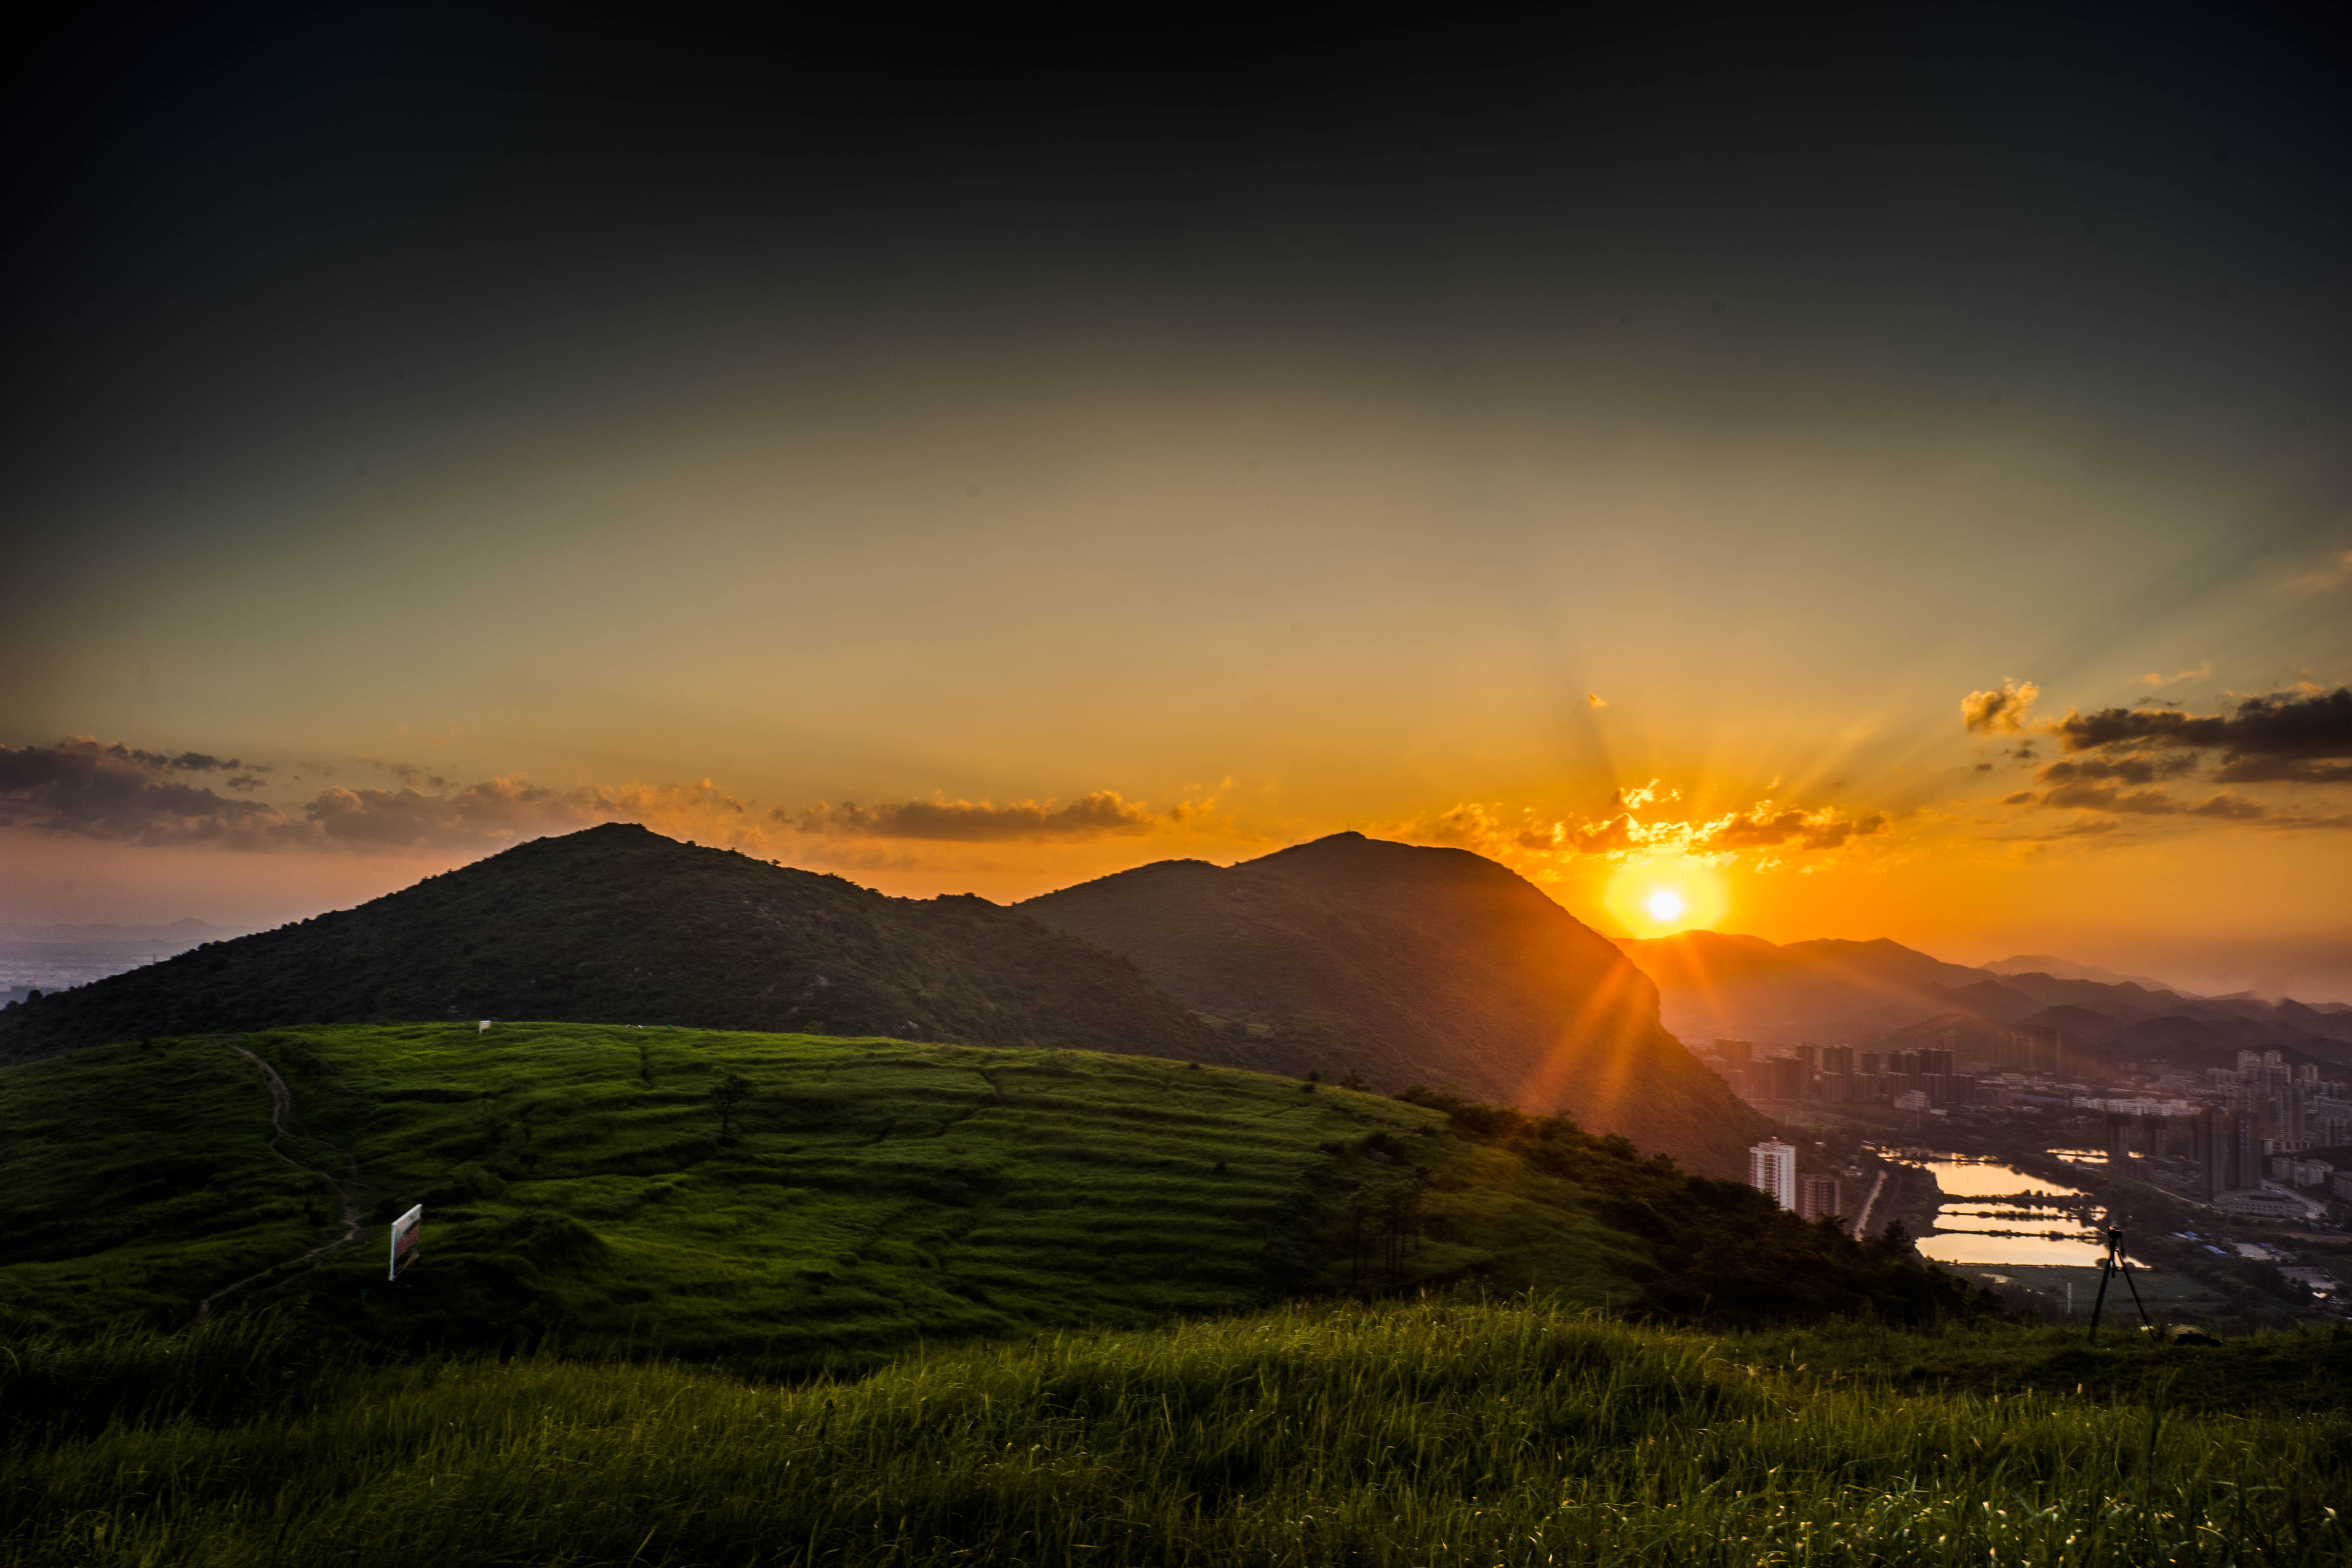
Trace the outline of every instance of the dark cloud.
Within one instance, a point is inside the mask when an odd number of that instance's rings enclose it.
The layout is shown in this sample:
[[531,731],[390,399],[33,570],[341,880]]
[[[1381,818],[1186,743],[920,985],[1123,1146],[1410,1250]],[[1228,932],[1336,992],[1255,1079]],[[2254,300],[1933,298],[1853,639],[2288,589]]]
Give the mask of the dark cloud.
[[1053,806],[1026,802],[1003,805],[959,801],[906,802],[868,807],[853,803],[818,805],[794,815],[780,809],[770,813],[772,819],[804,833],[960,842],[1089,837],[1149,833],[1159,823],[1141,803],[1129,803],[1114,791],[1097,791],[1066,805]]
[[1732,818],[1709,842],[1724,847],[1756,847],[1778,846],[1806,832],[1811,825],[1805,812],[1791,808],[1779,811],[1761,810]]
[[434,789],[446,788],[446,780],[440,776],[430,773],[422,766],[410,763],[386,760],[362,755],[352,760],[371,766],[394,776],[413,789],[421,784]]
[[2333,784],[2352,783],[2352,763],[2335,763],[2249,754],[2227,762],[2211,775],[2219,783],[2266,783]]
[[2132,791],[2119,790],[2113,785],[2087,783],[2071,783],[2049,791],[2040,797],[2045,805],[2133,815],[2175,815],[2183,809],[2180,804],[2159,788]]
[[1874,814],[1867,817],[1853,821],[1816,821],[1805,832],[1803,841],[1805,847],[1815,849],[1839,848],[1853,837],[1873,836],[1886,831],[1890,819],[1884,814]]
[[0,801],[10,823],[84,837],[153,845],[218,844],[242,847],[274,847],[301,830],[272,805],[232,798],[169,777],[174,772],[206,772],[243,765],[194,752],[171,755],[70,736],[51,746],[0,747]]
[[2078,761],[2060,761],[2043,766],[2038,777],[2045,784],[2059,784],[2079,781],[2113,780],[2119,783],[2145,785],[2161,777],[2171,777],[2191,771],[2195,764],[2193,756],[2176,752],[2153,756],[2133,753],[2112,757],[2092,757]]
[[2352,687],[2331,691],[2246,698],[2231,712],[2206,717],[2158,708],[2106,709],[2086,715],[2070,713],[2053,727],[2068,752],[2165,749],[2217,754],[2221,764],[2213,776],[2220,782],[2352,783]]
[[[520,839],[620,819],[727,831],[746,815],[745,804],[719,795],[709,784],[543,787],[519,778],[494,778],[439,793],[328,787],[297,807],[226,796],[170,776],[174,773],[241,766],[193,752],[174,756],[73,736],[48,747],[0,748],[0,823],[87,838],[154,846],[212,846],[248,850],[468,851],[502,847]],[[233,789],[253,791],[263,782],[252,772],[225,781]]]

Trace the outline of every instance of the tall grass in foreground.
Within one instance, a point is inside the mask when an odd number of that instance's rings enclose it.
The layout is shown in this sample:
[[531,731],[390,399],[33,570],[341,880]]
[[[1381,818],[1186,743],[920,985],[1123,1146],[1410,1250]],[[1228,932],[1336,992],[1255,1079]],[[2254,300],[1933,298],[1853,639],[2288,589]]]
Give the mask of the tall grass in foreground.
[[99,1564],[932,1564],[1542,1563],[2337,1564],[2352,1557],[2352,1536],[2328,1502],[2351,1493],[2352,1426],[2343,1417],[2189,1416],[2040,1395],[1904,1397],[1743,1363],[1742,1342],[1638,1328],[1527,1306],[1420,1305],[1301,1309],[1148,1332],[1071,1336],[914,1359],[856,1384],[769,1389],[683,1368],[480,1362],[366,1372],[285,1417],[215,1426],[152,1417],[0,1457],[0,1559]]

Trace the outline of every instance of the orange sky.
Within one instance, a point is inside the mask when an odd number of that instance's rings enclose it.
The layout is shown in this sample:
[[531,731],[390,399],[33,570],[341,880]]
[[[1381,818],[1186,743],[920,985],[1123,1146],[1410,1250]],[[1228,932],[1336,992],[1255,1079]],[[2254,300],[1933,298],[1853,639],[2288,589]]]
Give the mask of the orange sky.
[[0,644],[0,921],[280,921],[376,894],[524,837],[619,816],[908,892],[1019,897],[1171,855],[1231,860],[1342,828],[1489,853],[1612,933],[1610,879],[1662,855],[1721,895],[1720,926],[1777,939],[1888,936],[1962,961],[2042,951],[2204,987],[2352,996],[2352,119],[2310,52],[2222,16],[2124,33],[1976,13],[1727,17],[1719,36],[1573,28],[1499,47],[1482,23],[1283,37],[1103,92],[1064,72],[984,92],[960,63],[834,61],[786,94],[709,39],[445,37],[389,12],[362,35],[287,37],[299,69],[195,29],[142,65],[152,113],[61,86],[10,146],[89,145],[89,159],[0,161],[25,208],[63,215],[14,251],[0,467],[11,595]]

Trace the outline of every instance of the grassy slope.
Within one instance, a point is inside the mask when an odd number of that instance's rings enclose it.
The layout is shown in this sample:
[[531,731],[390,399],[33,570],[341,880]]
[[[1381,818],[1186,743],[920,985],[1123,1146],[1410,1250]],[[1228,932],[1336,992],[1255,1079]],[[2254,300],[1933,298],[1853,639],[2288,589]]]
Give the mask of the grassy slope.
[[[319,1171],[336,1172],[335,1147],[354,1154],[373,1226],[303,1289],[330,1319],[373,1338],[478,1340],[485,1323],[517,1333],[557,1329],[576,1346],[641,1344],[671,1353],[875,1354],[933,1338],[1248,1306],[1268,1294],[1265,1252],[1333,1140],[1441,1123],[1437,1113],[1377,1098],[1151,1058],[829,1038],[562,1025],[419,1026],[275,1031],[248,1037],[290,1084],[310,1141],[288,1146]],[[16,1131],[0,1155],[0,1306],[26,1322],[90,1322],[121,1315],[174,1324],[202,1293],[323,1239],[333,1210],[326,1185],[268,1157],[266,1098],[257,1070],[217,1040],[100,1047],[0,1074],[0,1113]],[[383,1220],[419,1198],[429,1205],[425,1260],[395,1287],[383,1284]],[[709,1093],[719,1068],[746,1074],[759,1089],[723,1142]]]
[[[1749,1188],[1694,1179],[1618,1140],[1481,1107],[1426,1107],[1298,1081],[1145,1058],[614,1026],[506,1024],[485,1035],[449,1024],[281,1030],[239,1037],[290,1085],[298,1120],[284,1164],[268,1151],[268,1106],[258,1068],[218,1037],[99,1047],[0,1072],[0,1329],[85,1331],[114,1321],[176,1329],[201,1298],[331,1238],[341,1227],[331,1175],[352,1187],[371,1225],[314,1273],[268,1275],[238,1310],[277,1285],[319,1326],[386,1347],[510,1343],[548,1336],[579,1352],[675,1354],[786,1368],[869,1363],[915,1342],[1246,1308],[1291,1293],[1386,1292],[1475,1279],[1489,1289],[1735,1321],[1862,1311],[1912,1321],[1968,1305],[1952,1279],[1778,1212]],[[425,1259],[394,1286],[382,1279],[384,1224],[415,1200],[428,1205]],[[747,1076],[759,1090],[723,1140],[709,1092],[720,1068]]]
[[[2092,1357],[2109,1375],[2077,1394],[2079,1343],[2043,1330],[1904,1336],[1866,1329],[1715,1339],[1520,1306],[1412,1304],[1291,1310],[1143,1331],[1066,1336],[911,1358],[864,1381],[772,1388],[677,1366],[591,1366],[530,1360],[328,1373],[279,1394],[271,1374],[288,1344],[234,1330],[192,1342],[119,1344],[81,1363],[58,1346],[0,1365],[0,1393],[101,1391],[95,1373],[144,1357],[185,1396],[100,1430],[85,1419],[0,1454],[0,1561],[94,1564],[721,1563],[1341,1564],[2336,1564],[2352,1550],[2339,1500],[2352,1485],[2352,1337],[2304,1334],[2209,1352],[2136,1343]],[[1998,1363],[2009,1373],[1959,1391],[1881,1369]],[[2216,1397],[2187,1407],[2168,1392],[2188,1381]],[[2277,1408],[2271,1388],[2295,1390],[2298,1412]]]

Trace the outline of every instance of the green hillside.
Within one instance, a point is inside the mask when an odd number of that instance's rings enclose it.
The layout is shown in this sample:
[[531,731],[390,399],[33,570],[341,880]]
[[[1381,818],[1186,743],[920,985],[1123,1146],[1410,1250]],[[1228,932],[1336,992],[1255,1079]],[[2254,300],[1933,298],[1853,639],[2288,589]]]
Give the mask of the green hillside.
[[[1300,1293],[1378,1293],[1461,1282],[1723,1321],[1864,1312],[1911,1321],[1970,1308],[1965,1288],[1905,1256],[1797,1221],[1747,1187],[1695,1179],[1611,1136],[1441,1100],[1419,1105],[1317,1084],[1162,1059],[820,1037],[552,1024],[331,1027],[121,1044],[0,1071],[0,1323],[19,1331],[187,1324],[210,1296],[224,1315],[279,1300],[336,1335],[394,1348],[551,1341],[578,1352],[720,1357],[784,1367],[869,1363],[919,1342],[1233,1310]],[[417,1200],[428,1205],[424,1258],[395,1285],[383,1279],[387,1221]],[[273,1151],[266,1062],[291,1095],[287,1133]],[[732,1075],[751,1090],[724,1129],[712,1089]],[[352,1243],[305,1258],[345,1235],[345,1198],[361,1223]]]
[[630,824],[609,825],[522,845],[360,906],[236,940],[205,945],[161,963],[0,1010],[0,1063],[145,1036],[249,1031],[287,1026],[513,1017],[944,1040],[971,1044],[1124,1051],[1201,1060],[1247,1060],[1119,957],[974,896],[897,900],[834,877],[772,865],[735,852],[679,843]]

